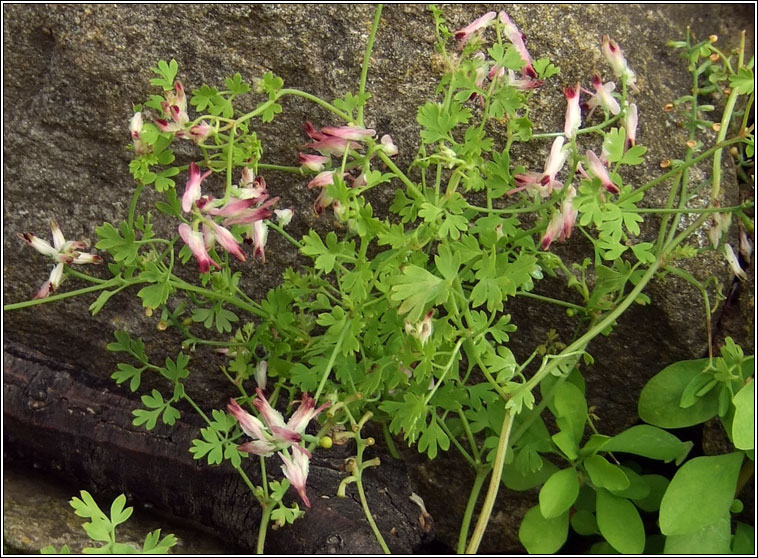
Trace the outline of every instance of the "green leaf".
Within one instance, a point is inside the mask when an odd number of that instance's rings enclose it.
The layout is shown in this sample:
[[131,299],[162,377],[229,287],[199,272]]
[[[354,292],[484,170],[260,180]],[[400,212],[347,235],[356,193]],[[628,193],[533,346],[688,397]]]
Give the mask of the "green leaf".
[[[653,244],[648,242],[643,242],[630,246],[633,252],[638,261],[644,264],[649,264],[654,262],[656,258],[655,254],[652,252]],[[624,220],[628,230],[633,234],[639,234],[639,228],[637,225],[637,233],[633,233],[630,229],[630,227],[627,223],[627,217],[628,213],[624,213]],[[635,219],[630,220],[630,223],[634,222],[636,227],[636,222],[642,222],[641,217],[637,214],[633,214],[640,218],[639,220]]]
[[444,279],[451,280],[455,279],[457,277],[460,264],[460,258],[456,252],[452,252],[449,246],[444,244],[440,244],[437,249],[438,253],[435,257],[435,263],[438,270]]
[[744,454],[736,452],[724,455],[698,457],[688,461],[676,472],[661,502],[659,520],[661,532],[666,535],[678,535],[690,533],[717,521],[728,513],[733,500],[740,468]]
[[402,274],[394,277],[390,299],[394,301],[403,301],[398,310],[399,314],[407,314],[407,318],[411,323],[419,322],[429,303],[440,304],[447,299],[452,281],[444,280],[422,268],[414,265],[405,265],[402,270]]
[[441,140],[455,143],[451,133],[458,124],[462,124],[467,122],[471,115],[470,109],[463,109],[458,102],[452,102],[448,111],[444,111],[442,104],[430,102],[427,102],[424,106],[420,107],[417,116],[418,123],[424,128],[421,132],[422,140],[426,143],[433,143]]
[[143,544],[142,553],[145,554],[168,554],[169,549],[176,545],[178,541],[174,534],[168,534],[160,540],[161,529],[157,529],[147,534]]
[[171,177],[180,173],[180,169],[176,167],[170,167],[157,174],[154,184],[155,187],[158,192],[164,192],[175,187],[175,181]]
[[538,504],[529,509],[526,513],[519,528],[519,540],[530,554],[551,554],[557,552],[564,544],[568,534],[569,516],[568,512],[554,518],[548,519],[544,518],[540,512]]
[[701,398],[693,405],[684,409],[680,405],[682,394],[690,381],[704,370],[708,363],[708,359],[696,359],[676,362],[668,366],[650,379],[641,392],[638,404],[638,413],[641,419],[650,424],[663,428],[680,428],[702,423],[715,416],[718,411],[718,399],[716,393],[712,392]]
[[151,85],[162,87],[165,92],[174,88],[174,79],[178,72],[178,63],[173,59],[168,63],[163,60],[159,61],[156,67],[150,69],[161,77],[151,79],[150,81]]
[[426,453],[429,459],[432,460],[437,456],[438,446],[444,451],[448,450],[450,445],[450,441],[447,435],[438,423],[438,418],[432,413],[430,422],[418,441],[418,449],[420,453]]
[[639,145],[635,145],[625,151],[620,160],[620,164],[631,165],[638,165],[642,163],[644,159],[641,157],[646,153],[647,149],[645,146]]
[[589,536],[599,534],[599,531],[595,515],[591,512],[586,510],[577,510],[570,516],[570,524],[573,530],[580,535],[585,536]]
[[114,527],[119,524],[123,523],[129,519],[133,512],[133,507],[124,508],[126,501],[126,496],[122,493],[111,503],[110,518],[111,522]]
[[740,67],[737,74],[730,77],[730,86],[734,89],[738,89],[740,95],[748,95],[754,92],[754,77],[751,69],[746,67]]
[[604,154],[606,152],[606,157],[609,162],[614,163],[621,161],[624,154],[624,149],[626,145],[626,130],[622,127],[620,128],[614,128],[608,131],[605,136],[602,149]]
[[161,306],[166,302],[170,293],[170,283],[167,281],[162,282],[144,287],[136,294],[142,301],[143,307],[153,309],[159,308]]
[[636,508],[629,500],[615,496],[600,487],[597,491],[596,510],[596,515],[598,527],[603,536],[613,548],[622,553],[639,554],[645,549],[645,532],[641,518]]
[[541,58],[533,62],[533,67],[537,73],[540,79],[547,79],[555,75],[560,74],[560,68],[550,63],[549,59],[545,58]]
[[621,433],[611,438],[600,447],[598,451],[609,452],[625,452],[667,462],[675,460],[682,461],[692,447],[692,442],[682,442],[676,436],[662,429],[647,425],[638,425],[629,428]]
[[642,510],[648,512],[656,512],[660,507],[660,503],[667,488],[670,480],[661,475],[654,474],[642,475],[643,481],[647,484],[650,489],[648,495],[641,499],[635,501],[636,505]]
[[131,265],[135,262],[138,253],[139,245],[135,243],[135,235],[134,230],[129,227],[126,221],[122,221],[118,229],[109,223],[105,223],[101,226],[96,228],[96,232],[100,240],[95,245],[97,249],[108,251],[116,262],[122,262],[126,265]]
[[731,550],[733,554],[740,554],[755,555],[755,531],[753,526],[737,521]]
[[403,432],[406,439],[410,442],[415,442],[420,432],[426,427],[425,419],[427,411],[427,407],[424,403],[424,398],[415,394],[406,392],[403,396],[403,402],[390,401],[386,400],[381,403],[379,407],[385,413],[392,417],[390,424],[390,431],[393,433]]
[[554,472],[546,481],[539,493],[539,506],[542,516],[547,519],[555,518],[568,511],[575,501],[579,493],[580,486],[577,471],[572,467]]
[[591,479],[593,484],[597,487],[607,488],[609,490],[622,490],[627,488],[630,484],[629,479],[623,470],[618,466],[610,463],[603,457],[599,455],[592,455],[584,460],[584,466]]
[[516,48],[512,45],[508,45],[507,49],[503,50],[503,44],[497,43],[488,49],[488,53],[498,66],[507,68],[515,71],[524,68],[525,62]]
[[534,471],[529,467],[523,469],[515,463],[509,463],[504,466],[502,481],[506,487],[512,490],[521,491],[527,490],[541,485],[553,474],[559,471],[558,467],[551,462],[546,460],[542,460],[542,466]]
[[663,552],[667,554],[684,555],[719,555],[730,554],[731,532],[731,526],[730,515],[727,513],[718,520],[686,534],[674,535],[667,535]]
[[230,90],[231,93],[238,95],[247,93],[250,89],[249,84],[245,83],[239,73],[235,73],[233,77],[229,78],[228,76],[225,80],[226,87]]
[[754,450],[755,422],[754,406],[755,404],[755,382],[751,380],[743,386],[733,399],[735,410],[732,426],[732,439],[734,444],[737,449],[746,450]]
[[588,413],[587,404],[584,394],[581,389],[572,383],[568,382],[563,382],[556,387],[554,393],[554,398],[551,407],[555,415],[557,424],[561,431],[567,432],[571,437],[577,447],[583,436]]
[[111,375],[111,378],[115,380],[118,385],[119,385],[128,380],[130,381],[129,387],[132,392],[136,391],[139,387],[141,380],[141,374],[148,367],[144,366],[138,369],[128,364],[120,363],[117,366],[118,370]]

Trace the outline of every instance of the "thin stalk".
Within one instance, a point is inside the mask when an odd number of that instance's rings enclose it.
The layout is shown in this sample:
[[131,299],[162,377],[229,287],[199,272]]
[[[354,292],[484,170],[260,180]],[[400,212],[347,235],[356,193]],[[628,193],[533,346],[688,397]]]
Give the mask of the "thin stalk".
[[458,542],[456,550],[457,554],[463,554],[465,550],[466,541],[468,537],[471,521],[480,492],[489,472],[489,468],[480,467],[477,471],[468,500],[459,532]]
[[336,360],[337,354],[341,350],[341,346],[347,332],[351,325],[351,320],[347,319],[333,350],[325,370],[324,371],[317,390],[314,396],[314,401],[318,401],[327,379]]
[[[366,88],[367,76],[370,63],[370,58],[381,17],[382,8],[382,4],[378,4],[375,13],[371,29],[365,49],[359,86],[359,97],[363,97]],[[364,120],[363,116],[364,104],[360,104],[357,108],[357,126],[364,127]]]
[[500,485],[506,453],[514,418],[512,411],[508,409],[505,414],[504,421],[502,427],[487,494],[479,516],[473,533],[466,550],[466,554],[476,554],[487,526],[488,525]]
[[362,474],[356,474],[356,482],[362,507],[366,518],[374,534],[377,541],[385,554],[392,554],[376,524],[367,502],[362,482]]
[[273,507],[270,503],[262,506],[262,516],[260,521],[258,535],[256,543],[256,554],[260,555],[264,554],[265,540],[271,513],[273,511]]
[[[727,133],[737,99],[740,94],[739,86],[732,89],[726,104],[721,121],[721,127],[717,139],[717,143],[723,142]],[[713,161],[711,203],[717,201],[720,193],[721,171],[721,163],[722,149],[719,149],[714,152]]]

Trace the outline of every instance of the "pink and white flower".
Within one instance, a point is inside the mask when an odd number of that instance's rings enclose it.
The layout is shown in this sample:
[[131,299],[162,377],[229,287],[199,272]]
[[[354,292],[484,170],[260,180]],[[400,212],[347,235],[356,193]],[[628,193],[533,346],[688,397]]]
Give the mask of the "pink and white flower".
[[506,12],[502,11],[499,14],[499,18],[504,27],[504,33],[519,53],[526,66],[522,69],[522,74],[536,79],[537,74],[533,66],[532,58],[525,45],[525,36],[518,28],[509,17]]
[[386,154],[391,157],[398,154],[398,148],[394,143],[391,136],[388,134],[384,134],[380,140],[381,148],[384,152]]
[[293,487],[297,492],[306,507],[310,508],[310,503],[306,493],[306,483],[309,470],[309,457],[299,452],[294,452],[291,458],[287,456],[283,451],[278,453],[284,464],[281,469],[283,473]]
[[619,114],[620,108],[618,101],[613,97],[612,93],[615,88],[615,83],[609,82],[603,84],[599,75],[595,74],[593,77],[592,82],[595,92],[587,103],[592,113],[598,105],[615,116]]
[[308,170],[316,172],[322,171],[325,165],[330,161],[330,157],[319,155],[302,153],[301,151],[298,156],[300,166]]
[[89,248],[89,243],[84,241],[67,241],[56,221],[50,222],[53,239],[53,245],[31,233],[19,233],[18,236],[39,252],[53,259],[56,263],[47,281],[43,284],[35,295],[35,299],[45,298],[57,290],[63,279],[64,266],[74,264],[99,264],[103,261],[101,257],[90,253],[80,251]]
[[459,41],[459,47],[462,47],[469,39],[476,32],[487,27],[492,20],[497,16],[496,12],[491,11],[476,19],[468,25],[458,30],[454,34],[455,38]]
[[265,246],[267,242],[268,228],[264,220],[258,220],[253,223],[252,230],[252,239],[254,247],[253,252],[253,256],[261,262],[265,264]]
[[321,129],[322,133],[347,140],[351,140],[362,141],[369,137],[374,137],[376,134],[375,130],[351,126],[341,126],[337,127],[325,127]]
[[613,194],[618,194],[620,191],[618,187],[611,179],[606,167],[594,152],[589,149],[586,153],[590,169],[590,173],[599,179],[606,190]]
[[236,418],[244,432],[255,440],[237,446],[240,451],[266,456],[272,455],[274,451],[281,450],[292,446],[307,457],[311,454],[306,448],[299,445],[303,433],[309,422],[318,416],[323,410],[329,406],[328,402],[316,408],[313,398],[305,392],[299,407],[286,424],[281,414],[269,404],[261,388],[256,389],[257,396],[253,403],[265,422],[265,426],[260,420],[243,410],[232,397],[226,409]]
[[623,119],[626,132],[626,147],[630,148],[634,146],[636,142],[636,134],[638,123],[638,112],[636,104],[633,103],[627,106]]
[[580,126],[581,122],[580,95],[580,85],[578,82],[575,87],[568,87],[564,88],[564,95],[567,101],[567,106],[565,119],[564,132],[566,138],[570,140],[574,138]]
[[619,45],[607,35],[603,35],[602,40],[602,51],[604,56],[611,66],[616,77],[624,79],[628,85],[634,87],[636,80],[636,76],[629,66]]
[[189,167],[189,178],[182,199],[182,210],[185,212],[190,212],[194,203],[201,197],[201,182],[213,172],[210,169],[204,173],[201,174],[199,168],[193,160]]
[[245,261],[246,258],[233,234],[229,230],[218,224],[214,221],[209,219],[203,222],[203,231],[205,245],[207,250],[211,249],[217,239],[222,247],[240,261]]
[[548,250],[553,241],[562,233],[563,227],[563,219],[560,213],[556,211],[553,214],[544,233],[540,243],[540,250],[544,251]]
[[562,188],[563,184],[555,178],[563,167],[568,157],[568,149],[564,145],[565,139],[562,135],[555,138],[541,178],[541,184],[547,187],[549,193],[554,189],[558,189]]
[[181,223],[178,228],[179,235],[192,252],[198,263],[201,273],[205,273],[209,271],[211,264],[220,269],[220,265],[213,260],[209,255],[206,249],[203,233],[193,230],[187,223]]

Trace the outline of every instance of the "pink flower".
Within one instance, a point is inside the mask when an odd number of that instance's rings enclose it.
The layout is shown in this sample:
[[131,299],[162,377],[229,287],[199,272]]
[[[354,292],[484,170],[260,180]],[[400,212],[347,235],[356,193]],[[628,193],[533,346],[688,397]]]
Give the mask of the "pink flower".
[[596,92],[586,104],[593,111],[597,106],[601,106],[607,111],[616,116],[620,111],[620,107],[617,100],[611,95],[615,88],[615,83],[609,82],[603,84],[599,75],[595,74],[592,80],[593,86]]
[[454,33],[455,38],[459,41],[459,47],[462,47],[467,42],[471,35],[480,30],[486,28],[489,23],[497,16],[496,12],[491,11],[476,19],[467,26],[460,29]]
[[334,180],[334,175],[335,171],[323,171],[310,181],[307,185],[308,189],[318,188],[322,188],[327,186],[333,184]]
[[202,120],[200,123],[191,127],[189,131],[190,138],[197,144],[202,144],[213,131],[213,127],[206,122]]
[[191,161],[189,168],[189,178],[182,199],[182,208],[184,212],[190,212],[192,208],[193,203],[201,197],[201,182],[213,172],[210,169],[201,175],[198,167],[194,161]]
[[376,135],[375,130],[349,126],[342,126],[338,127],[326,127],[322,128],[321,132],[330,136],[337,137],[347,140],[363,141],[368,137],[372,137]]
[[578,212],[573,206],[573,200],[576,195],[576,191],[573,186],[569,186],[561,206],[562,227],[559,240],[563,241],[567,239],[571,236]]
[[580,85],[578,82],[575,87],[566,87],[564,90],[564,95],[567,101],[567,107],[565,119],[564,133],[567,139],[573,139],[576,135],[581,123],[580,96]]
[[103,262],[101,257],[93,254],[81,252],[89,246],[89,242],[77,241],[67,241],[55,220],[50,222],[53,239],[53,245],[31,233],[18,234],[19,238],[25,241],[37,251],[53,259],[56,263],[48,279],[41,287],[35,295],[35,299],[45,298],[57,290],[63,279],[64,265],[79,264],[98,264]]
[[623,119],[626,132],[626,145],[628,149],[634,146],[636,142],[636,134],[638,123],[638,112],[636,104],[632,103],[627,107]]
[[551,244],[557,236],[561,234],[563,229],[563,218],[559,212],[554,212],[542,237],[540,245],[540,250],[544,251],[548,250]]
[[141,112],[135,112],[130,122],[130,134],[133,140],[134,153],[138,156],[144,155],[150,151],[149,146],[144,145],[140,137],[143,125],[143,120]]
[[[219,244],[228,252],[241,261],[245,261],[246,258],[233,234],[227,229],[210,220],[206,220],[203,225],[204,229],[204,242],[207,250],[211,249],[217,239]],[[207,227],[206,223],[211,226]]]
[[330,161],[329,157],[314,154],[298,153],[299,164],[304,168],[316,172],[322,171],[325,165]]
[[556,180],[556,176],[563,167],[568,156],[568,151],[564,146],[565,137],[560,136],[555,138],[550,151],[541,180],[541,184],[548,187],[548,193],[555,189],[560,189],[563,185],[560,181]]
[[198,231],[193,230],[187,223],[181,223],[178,228],[179,235],[192,252],[198,262],[201,273],[205,273],[209,271],[211,264],[220,269],[220,265],[211,259],[206,249],[203,234]]
[[604,188],[609,192],[613,194],[618,194],[620,190],[611,179],[605,166],[593,151],[587,150],[586,154],[590,168],[590,172],[601,181]]
[[282,415],[269,404],[261,388],[259,386],[256,390],[257,396],[253,403],[265,422],[265,426],[257,419],[242,409],[234,399],[230,399],[227,409],[238,421],[244,432],[255,440],[238,446],[238,450],[268,456],[276,450],[280,450],[292,446],[309,458],[311,454],[306,448],[298,445],[302,438],[302,434],[310,421],[318,416],[330,403],[326,403],[316,408],[312,397],[305,393],[299,407],[286,424]]
[[311,148],[326,156],[343,156],[346,150],[351,149],[356,150],[360,148],[360,144],[354,141],[350,141],[336,136],[327,136],[322,139],[313,143],[308,143],[305,147]]
[[265,247],[267,240],[268,228],[263,220],[258,220],[253,223],[252,234],[252,238],[254,246],[253,256],[265,265]]
[[537,74],[533,66],[531,57],[525,45],[525,36],[510,19],[506,12],[502,11],[499,14],[500,21],[504,26],[504,33],[519,53],[526,66],[522,69],[522,74],[536,79]]
[[306,483],[309,470],[309,457],[299,452],[294,453],[291,459],[281,452],[278,453],[283,462],[282,471],[285,476],[290,482],[292,486],[297,492],[306,507],[310,508],[310,503],[306,493]]
[[622,50],[615,41],[614,41],[607,35],[602,35],[602,51],[604,56],[611,66],[616,76],[620,78],[625,79],[628,85],[634,86],[636,81],[636,75],[629,67]]

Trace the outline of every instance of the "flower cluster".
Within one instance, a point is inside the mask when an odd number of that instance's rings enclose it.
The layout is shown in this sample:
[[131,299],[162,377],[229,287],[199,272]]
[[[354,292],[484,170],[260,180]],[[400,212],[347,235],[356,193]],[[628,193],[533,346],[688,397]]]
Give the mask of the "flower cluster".
[[[191,162],[189,168],[189,177],[182,199],[182,211],[194,214],[192,226],[182,222],[178,229],[180,236],[189,247],[198,262],[201,272],[206,273],[211,266],[220,267],[208,254],[217,240],[222,248],[241,261],[245,261],[245,256],[236,237],[227,227],[239,225],[245,241],[254,244],[253,256],[265,264],[265,246],[268,232],[265,220],[272,216],[271,206],[278,202],[278,197],[269,199],[266,183],[262,176],[255,176],[250,168],[243,168],[240,184],[227,199],[216,200],[211,196],[202,196],[201,182],[211,174],[211,170],[202,173],[195,162]],[[275,210],[281,224],[287,225],[292,217],[292,209]],[[214,217],[223,217],[221,225],[215,221]]]
[[[307,185],[308,189],[320,188],[321,192],[314,204],[313,208],[316,215],[321,215],[326,207],[331,205],[336,214],[340,214],[343,210],[338,202],[328,194],[327,187],[334,183],[336,170],[323,170],[331,165],[331,156],[343,158],[346,152],[361,150],[362,142],[377,135],[375,130],[353,126],[325,127],[318,131],[311,122],[306,122],[304,128],[306,135],[312,140],[304,146],[317,151],[321,154],[319,155],[300,152],[297,157],[302,170],[318,173]],[[384,134],[374,149],[383,151],[387,156],[394,156],[399,152],[390,135]],[[348,179],[353,187],[359,187],[366,184],[363,172],[357,178],[346,172],[342,172],[341,179]],[[371,152],[366,159],[370,160],[375,153]]]
[[[282,468],[283,473],[297,491],[306,506],[311,507],[305,491],[311,453],[306,448],[300,445],[304,431],[310,421],[317,417],[323,410],[329,406],[328,402],[316,408],[314,399],[305,392],[299,407],[286,424],[282,415],[269,404],[261,388],[256,388],[257,395],[253,403],[265,422],[244,411],[234,399],[230,399],[227,409],[235,418],[244,432],[254,440],[238,445],[239,451],[267,457],[277,452],[284,464]],[[291,456],[289,450],[290,446],[294,450]]]
[[165,99],[161,104],[164,118],[156,119],[156,124],[161,132],[174,134],[177,138],[184,139],[189,139],[200,145],[211,133],[214,129],[204,121],[197,124],[191,124],[187,111],[187,102],[185,93],[182,84],[177,80],[174,85],[174,92],[166,92]]
[[81,251],[89,248],[89,241],[67,241],[56,221],[50,221],[53,239],[53,245],[31,233],[18,234],[19,237],[39,252],[52,258],[56,263],[47,281],[43,284],[34,297],[36,299],[46,298],[58,289],[63,279],[64,266],[74,264],[99,264],[103,262],[102,257]]

